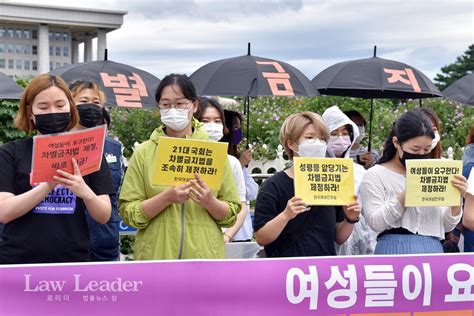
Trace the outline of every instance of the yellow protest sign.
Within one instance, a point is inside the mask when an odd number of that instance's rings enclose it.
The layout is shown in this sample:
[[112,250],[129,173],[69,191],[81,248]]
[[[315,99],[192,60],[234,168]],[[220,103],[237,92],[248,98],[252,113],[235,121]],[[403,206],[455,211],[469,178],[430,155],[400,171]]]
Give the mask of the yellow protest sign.
[[167,137],[159,137],[158,152],[153,179],[153,185],[172,186],[179,185],[195,178],[193,173],[198,173],[209,188],[216,190],[220,189],[221,184],[224,172],[225,163],[227,162],[227,143]]
[[294,157],[295,191],[295,195],[303,199],[304,202],[309,205],[345,205],[354,201],[354,163],[352,159],[340,158],[316,158]]
[[462,170],[462,161],[458,160],[430,159],[406,160],[406,189],[405,206],[409,207],[420,206],[460,206],[460,192],[450,183],[455,174],[461,174]]

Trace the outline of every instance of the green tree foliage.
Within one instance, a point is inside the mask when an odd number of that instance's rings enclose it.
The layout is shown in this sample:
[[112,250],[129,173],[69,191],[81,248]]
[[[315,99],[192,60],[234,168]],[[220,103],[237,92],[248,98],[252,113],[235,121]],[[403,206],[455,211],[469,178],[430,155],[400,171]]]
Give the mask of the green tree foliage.
[[[304,111],[311,111],[321,115],[329,106],[336,105],[343,111],[353,109],[358,110],[367,120],[366,131],[367,135],[362,143],[367,147],[369,127],[370,107],[370,100],[366,99],[343,97],[322,96],[310,98],[262,97],[250,100],[250,143],[253,147],[254,159],[274,159],[276,155],[276,150],[279,143],[279,130],[284,120],[291,114]],[[431,108],[437,112],[442,122],[441,136],[444,149],[452,146],[455,151],[455,157],[460,158],[462,154],[461,149],[465,144],[465,139],[471,125],[474,112],[474,107],[465,107],[442,98],[424,99],[423,106]],[[374,99],[374,108],[372,128],[372,148],[380,152],[394,122],[404,111],[419,106],[419,101],[415,100],[408,102],[404,100]],[[235,106],[231,109],[242,112],[243,107]],[[246,116],[242,125],[246,136]],[[245,138],[241,144],[243,150],[246,144]]]
[[[6,142],[23,138],[27,136],[26,133],[15,128],[13,124],[13,120],[19,108],[19,102],[16,100],[0,100],[0,144],[6,143]],[[17,79],[17,84],[24,88],[26,87],[31,78],[29,77]]]
[[455,62],[441,68],[441,73],[437,74],[435,78],[436,84],[439,89],[443,90],[455,81],[461,78],[467,74],[474,71],[474,44],[471,44],[462,56],[457,57]]
[[124,146],[124,156],[130,158],[133,152],[133,147],[135,142],[141,143],[149,138],[155,128],[157,128],[160,124],[158,112],[159,111],[146,109],[134,109],[112,108],[111,113],[111,121],[112,121],[110,130],[112,135],[118,137]]

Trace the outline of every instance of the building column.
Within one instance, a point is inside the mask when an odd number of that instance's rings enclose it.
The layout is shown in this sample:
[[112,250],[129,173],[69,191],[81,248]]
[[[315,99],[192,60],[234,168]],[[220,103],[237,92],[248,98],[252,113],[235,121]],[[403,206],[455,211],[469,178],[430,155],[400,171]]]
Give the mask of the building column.
[[105,58],[105,50],[107,47],[106,34],[106,30],[102,28],[99,28],[97,31],[97,60],[104,60]]
[[74,64],[79,62],[79,41],[74,39],[72,41],[72,45],[71,56],[72,54],[71,62]]
[[38,74],[46,73],[50,71],[49,66],[50,61],[49,54],[49,28],[47,24],[39,24],[38,35]]
[[92,51],[93,53],[92,44],[92,36],[90,33],[86,33],[85,37],[84,46],[84,62],[88,62],[92,61]]

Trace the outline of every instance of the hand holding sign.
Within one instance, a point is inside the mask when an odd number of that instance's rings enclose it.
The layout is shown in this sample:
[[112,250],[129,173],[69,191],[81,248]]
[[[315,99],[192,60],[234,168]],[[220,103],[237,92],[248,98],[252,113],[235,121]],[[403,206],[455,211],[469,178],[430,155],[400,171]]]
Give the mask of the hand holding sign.
[[344,206],[343,207],[344,212],[346,217],[349,221],[355,222],[359,220],[360,218],[361,211],[361,207],[358,201],[357,200],[357,196],[353,196],[355,201]]
[[62,170],[57,170],[57,173],[61,176],[53,176],[54,180],[76,194],[76,196],[81,198],[86,199],[92,195],[94,197],[94,193],[84,181],[82,176],[78,165],[76,160],[72,157],[72,163],[74,174],[68,173]]
[[184,203],[189,199],[190,195],[190,191],[191,183],[187,182],[187,183],[173,187],[167,190],[170,192],[171,199],[170,204],[179,204]]
[[192,200],[200,205],[204,208],[208,209],[210,204],[214,198],[212,194],[212,192],[206,184],[202,179],[196,172],[195,175],[195,179],[188,181],[191,185],[190,190],[190,196]]
[[460,192],[462,196],[464,196],[468,189],[468,184],[467,180],[464,176],[460,175],[454,175],[454,176],[451,182],[455,188],[457,188]]
[[294,196],[287,203],[287,205],[283,212],[285,216],[288,220],[294,219],[297,215],[302,213],[306,211],[306,205],[303,201],[303,199],[298,197]]

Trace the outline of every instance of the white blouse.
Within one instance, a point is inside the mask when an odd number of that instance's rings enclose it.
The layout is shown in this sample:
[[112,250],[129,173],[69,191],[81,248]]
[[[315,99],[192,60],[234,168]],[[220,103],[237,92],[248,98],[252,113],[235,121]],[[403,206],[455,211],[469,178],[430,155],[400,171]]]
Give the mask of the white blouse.
[[444,240],[444,233],[452,230],[462,218],[462,211],[456,216],[452,215],[450,206],[424,207],[402,207],[397,198],[398,194],[405,191],[406,181],[405,176],[395,172],[381,165],[376,165],[365,172],[361,185],[360,192],[363,208],[362,212],[369,226],[376,232],[382,232],[389,229],[402,227],[413,233],[428,236],[433,236]]

